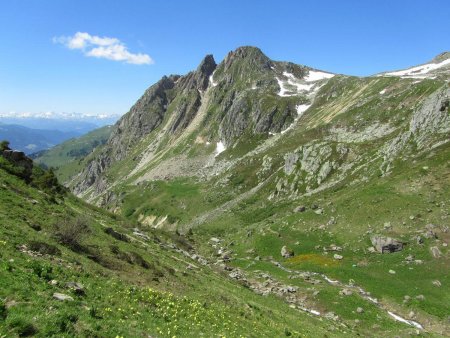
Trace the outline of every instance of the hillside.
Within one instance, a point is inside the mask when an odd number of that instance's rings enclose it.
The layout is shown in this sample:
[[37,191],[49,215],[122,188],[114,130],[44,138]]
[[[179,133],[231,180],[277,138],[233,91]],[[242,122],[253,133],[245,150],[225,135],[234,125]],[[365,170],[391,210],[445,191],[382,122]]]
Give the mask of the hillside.
[[332,332],[342,337],[347,330],[332,323],[323,323],[307,313],[289,311],[289,305],[280,297],[272,296],[263,298],[255,294],[242,283],[231,280],[217,267],[194,251],[192,238],[147,228],[87,204],[65,191],[55,180],[53,175],[36,167],[22,154],[4,152],[0,159],[0,267],[0,335],[5,337],[28,336],[51,337],[86,336],[92,337],[141,336],[170,337],[227,336],[269,337],[288,335],[312,336],[318,333]]
[[106,126],[94,130],[86,134],[79,137],[70,139],[47,150],[32,154],[32,157],[35,163],[48,168],[52,167],[56,170],[57,176],[61,182],[65,182],[78,173],[83,167],[83,159],[98,147],[106,143],[111,133],[112,127],[110,126]]
[[[192,235],[199,254],[235,270],[228,277],[246,282],[257,294],[271,295],[279,283],[289,283],[295,290],[292,311],[310,309],[315,315],[350,328],[355,335],[360,328],[370,328],[372,335],[380,335],[397,322],[407,332],[421,331],[441,335],[448,331],[449,278],[445,272],[449,267],[448,240],[450,185],[449,149],[450,131],[450,101],[448,52],[425,64],[405,71],[383,73],[369,77],[357,77],[335,74],[305,66],[271,60],[256,47],[241,47],[229,53],[219,65],[211,56],[206,56],[197,69],[184,76],[172,75],[151,86],[131,109],[116,124],[107,143],[85,159],[86,167],[68,186],[80,197],[148,227]],[[377,318],[385,318],[386,322],[376,324]]]

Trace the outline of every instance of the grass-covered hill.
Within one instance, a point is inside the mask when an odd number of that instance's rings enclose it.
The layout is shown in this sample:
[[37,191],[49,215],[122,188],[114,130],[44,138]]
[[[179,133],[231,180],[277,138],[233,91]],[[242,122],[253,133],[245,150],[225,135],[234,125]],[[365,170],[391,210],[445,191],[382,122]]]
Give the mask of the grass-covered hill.
[[80,171],[83,167],[83,159],[98,147],[106,143],[110,135],[112,128],[111,126],[106,126],[94,130],[82,136],[65,141],[47,150],[32,154],[35,163],[47,168],[54,168],[58,178],[62,182],[66,182]]
[[86,204],[66,191],[57,182],[53,174],[36,167],[23,167],[26,160],[13,162],[0,155],[0,337],[67,337],[71,336],[88,337],[200,337],[255,337],[314,336],[318,333],[344,336],[347,329],[332,322],[323,322],[311,315],[290,308],[288,303],[276,296],[260,297],[242,283],[228,278],[221,270],[194,252],[192,238],[153,230]]

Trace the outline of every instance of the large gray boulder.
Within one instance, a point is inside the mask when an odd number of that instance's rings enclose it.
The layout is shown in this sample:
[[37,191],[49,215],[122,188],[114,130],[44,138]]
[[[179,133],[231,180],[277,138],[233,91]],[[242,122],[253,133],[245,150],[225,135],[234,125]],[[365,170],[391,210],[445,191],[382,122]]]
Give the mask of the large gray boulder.
[[285,258],[289,258],[294,256],[294,252],[291,250],[286,247],[288,246],[283,246],[281,250],[281,256]]
[[379,235],[374,235],[376,236],[372,236],[371,241],[377,252],[382,253],[390,253],[400,251],[402,250],[405,243],[402,242],[396,239]]

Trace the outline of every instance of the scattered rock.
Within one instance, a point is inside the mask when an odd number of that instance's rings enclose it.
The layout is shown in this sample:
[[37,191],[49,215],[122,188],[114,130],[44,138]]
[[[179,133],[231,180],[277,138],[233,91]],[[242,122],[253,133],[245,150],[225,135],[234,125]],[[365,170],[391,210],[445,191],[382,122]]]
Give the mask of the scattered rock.
[[336,260],[342,260],[343,258],[343,256],[338,254],[334,254],[333,258]]
[[85,289],[83,285],[79,283],[75,282],[69,282],[65,284],[66,288],[73,290],[77,295],[84,295],[85,293]]
[[314,211],[316,213],[314,214],[320,215],[324,213],[323,209],[318,209]]
[[434,247],[430,247],[430,251],[433,257],[436,258],[440,258],[442,254],[440,250],[437,246],[432,246]]
[[59,293],[54,293],[53,296],[54,299],[62,301],[72,301],[74,300],[73,297],[70,296],[65,294]]
[[413,262],[415,257],[413,257],[415,256],[411,254],[409,255],[405,258],[405,261],[409,263]]
[[410,301],[411,299],[412,298],[408,295],[405,295],[404,298],[403,302],[406,303]]
[[362,314],[360,313],[364,313],[364,309],[360,307],[359,306],[356,310],[356,312]]
[[348,289],[345,288],[343,289],[338,293],[341,295],[348,296],[352,295],[352,291]]
[[395,271],[391,269],[390,271],[389,269],[389,273],[392,274],[396,274],[396,271]]
[[415,298],[420,301],[421,301],[425,300],[425,296],[421,294],[422,295],[417,295]]
[[372,244],[378,252],[383,253],[390,253],[400,251],[404,248],[403,247],[404,243],[396,239],[390,237],[386,237],[378,235],[374,235],[371,239]]
[[414,319],[416,315],[414,311],[410,311],[408,315],[408,316],[410,319]]
[[441,287],[442,284],[441,283],[439,280],[435,280],[431,283],[434,285],[438,287]]
[[294,210],[294,212],[298,213],[300,212],[304,212],[306,211],[306,207],[302,205],[303,206],[297,206]]
[[283,246],[281,250],[281,256],[285,258],[289,258],[294,256],[294,252],[291,250],[286,247],[288,246]]
[[217,244],[220,243],[220,239],[213,237],[209,239],[211,240],[210,241]]

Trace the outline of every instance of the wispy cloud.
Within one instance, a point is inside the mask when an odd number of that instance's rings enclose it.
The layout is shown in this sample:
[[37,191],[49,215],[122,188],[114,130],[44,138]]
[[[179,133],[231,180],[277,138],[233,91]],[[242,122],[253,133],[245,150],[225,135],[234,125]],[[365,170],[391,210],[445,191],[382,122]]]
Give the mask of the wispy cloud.
[[94,36],[84,32],[77,32],[75,35],[71,36],[54,37],[52,42],[62,44],[71,49],[81,50],[85,56],[92,57],[109,59],[115,61],[122,61],[127,63],[140,65],[145,64],[154,64],[153,60],[149,55],[140,53],[136,54],[129,52],[125,44],[116,38]]

